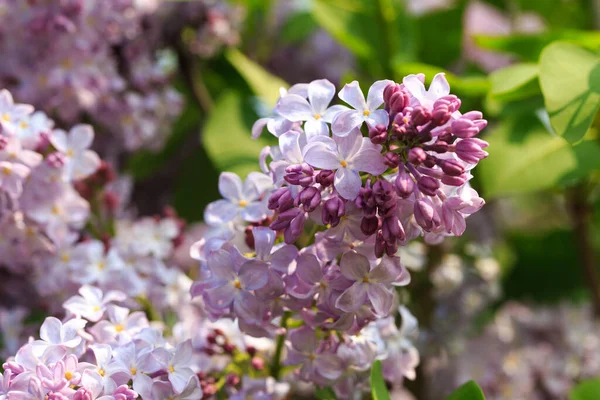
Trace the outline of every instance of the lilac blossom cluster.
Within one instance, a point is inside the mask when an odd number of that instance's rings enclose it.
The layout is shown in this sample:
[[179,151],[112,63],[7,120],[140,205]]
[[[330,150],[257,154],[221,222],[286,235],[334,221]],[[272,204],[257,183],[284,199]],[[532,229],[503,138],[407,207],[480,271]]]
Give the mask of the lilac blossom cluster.
[[[173,122],[180,112],[183,100],[171,84],[177,62],[162,26],[180,30],[184,28],[181,9],[185,6],[159,0],[118,0],[96,1],[71,0],[67,1],[38,1],[34,2],[10,1],[0,3],[0,50],[4,56],[0,70],[0,87],[9,88],[19,100],[34,104],[65,124],[71,124],[90,119],[99,127],[115,136],[128,151],[141,148],[160,149],[170,130]],[[229,23],[229,8],[211,2],[199,1],[188,4],[185,23],[192,25],[204,47],[198,51],[209,57],[222,44],[234,43],[235,30]]]
[[265,127],[279,140],[279,145],[265,148],[260,157],[261,172],[252,172],[244,182],[236,174],[224,173],[219,178],[219,189],[224,199],[209,204],[205,211],[205,221],[211,228],[204,239],[192,246],[192,256],[201,262],[200,275],[192,287],[192,295],[201,297],[211,318],[236,318],[241,330],[252,336],[286,339],[287,353],[282,363],[296,366],[296,376],[321,386],[333,386],[340,397],[346,398],[364,382],[366,372],[375,359],[389,360],[383,374],[390,382],[401,382],[404,377],[413,379],[420,358],[407,333],[415,322],[406,309],[400,307],[402,326],[397,328],[395,321],[398,288],[410,283],[410,275],[398,256],[399,249],[421,235],[429,242],[438,242],[445,236],[462,234],[465,229],[465,218],[481,208],[484,202],[469,185],[470,172],[486,154],[487,143],[475,137],[486,124],[480,112],[459,113],[460,100],[451,94],[443,74],[437,74],[427,91],[423,83],[424,76],[408,75],[400,85],[388,80],[374,82],[365,98],[357,82],[348,83],[338,94],[347,105],[330,105],[336,89],[327,79],[296,85],[287,91],[283,90],[272,117],[262,118],[255,123],[252,136],[257,137]]

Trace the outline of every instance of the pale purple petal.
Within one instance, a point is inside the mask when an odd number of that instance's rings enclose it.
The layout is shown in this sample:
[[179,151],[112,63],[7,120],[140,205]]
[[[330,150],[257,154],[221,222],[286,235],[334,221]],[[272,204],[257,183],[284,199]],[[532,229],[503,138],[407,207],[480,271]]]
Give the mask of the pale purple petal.
[[319,374],[327,379],[332,380],[339,378],[342,373],[342,368],[340,360],[332,354],[325,354],[318,357],[315,363],[315,368]]
[[427,92],[432,96],[430,97],[437,99],[449,95],[450,91],[450,87],[448,82],[445,77],[445,73],[437,73],[433,79]]
[[284,245],[273,252],[270,257],[271,264],[271,268],[275,270],[285,274],[289,273],[289,268],[291,263],[295,260],[298,255],[298,249],[293,245]]
[[218,225],[229,221],[236,217],[238,213],[239,209],[238,205],[233,203],[228,200],[218,200],[211,203],[205,208],[204,215],[204,221],[210,225]]
[[317,120],[313,119],[310,119],[305,122],[304,126],[304,130],[306,134],[309,141],[313,138],[317,136],[329,136],[329,129],[327,124],[321,119]]
[[393,295],[392,291],[379,284],[367,284],[367,293],[370,301],[377,316],[383,317],[388,315],[393,303]]
[[273,134],[274,136],[278,137],[282,134],[292,129],[294,123],[281,116],[276,116],[269,120],[267,124],[267,128],[269,132]]
[[74,127],[70,130],[69,137],[69,142],[71,146],[75,149],[82,150],[88,149],[91,145],[94,137],[94,133],[93,128],[89,125],[83,124],[79,124]]
[[302,163],[303,159],[302,153],[300,145],[300,133],[293,131],[289,131],[279,136],[279,147],[282,153],[285,158],[293,163]]
[[318,260],[314,255],[310,254],[303,254],[298,258],[296,270],[297,274],[305,283],[312,284],[318,283],[323,277],[322,269],[320,264]]
[[304,121],[313,117],[314,113],[312,108],[306,99],[300,96],[292,94],[289,94],[281,99],[276,108],[278,113],[293,122]]
[[216,308],[224,308],[230,306],[234,299],[236,292],[235,287],[230,283],[211,289],[206,290],[207,298],[208,303],[212,306]]
[[54,317],[47,317],[42,325],[40,329],[40,338],[45,341],[52,344],[61,344],[61,331],[62,325],[61,321]]
[[335,86],[331,82],[326,79],[322,79],[320,80],[316,80],[311,82],[308,87],[308,98],[314,112],[322,116],[335,94]]
[[265,202],[254,202],[245,206],[240,209],[240,215],[245,221],[252,222],[259,222],[266,218],[267,214],[269,211],[267,207]]
[[384,158],[381,153],[373,149],[365,149],[358,152],[352,159],[347,160],[348,164],[348,168],[358,171],[367,172],[373,175],[379,175],[386,171],[388,167],[384,163]]
[[381,261],[369,274],[369,278],[372,282],[381,283],[391,283],[397,281],[403,273],[403,268],[401,265],[399,257],[392,257],[384,256]]
[[353,251],[350,251],[343,254],[340,263],[340,269],[342,274],[347,278],[355,281],[359,281],[368,276],[370,268],[370,263],[368,259],[364,256]]
[[355,282],[352,286],[342,293],[335,303],[335,307],[343,311],[348,312],[353,312],[357,310],[364,305],[367,299],[367,295],[366,284],[362,282]]
[[336,171],[334,182],[334,187],[343,198],[349,200],[354,200],[358,196],[362,183],[359,173],[357,171],[346,168],[341,168]]
[[355,154],[359,151],[362,145],[363,141],[363,137],[359,129],[354,129],[346,136],[342,137],[336,136],[334,139],[337,145],[338,152],[341,159],[347,161]]
[[190,338],[177,346],[176,351],[171,362],[173,366],[187,366],[191,359],[193,352],[192,344]]
[[390,80],[380,80],[373,83],[373,85],[369,89],[367,99],[367,103],[368,109],[372,111],[376,109],[384,102],[383,95],[384,90],[390,83],[394,83]]
[[340,164],[337,153],[331,150],[331,147],[322,142],[312,142],[305,147],[304,160],[313,167],[324,169],[334,170],[340,167]]
[[67,133],[63,130],[58,129],[53,131],[50,137],[50,141],[53,146],[59,151],[63,153],[67,152],[69,148],[69,143],[67,137]]
[[336,116],[338,114],[341,112],[350,110],[349,108],[343,105],[335,105],[333,106],[328,108],[322,115],[322,120],[328,123],[332,123]]
[[240,271],[239,278],[243,288],[246,290],[256,290],[261,288],[265,286],[269,278],[268,269],[267,264],[261,261],[257,260],[253,260],[246,263],[241,266]]
[[265,260],[270,254],[275,240],[276,235],[274,231],[269,228],[265,227],[254,227],[252,231],[254,238],[254,245],[256,253],[256,257],[261,260]]
[[312,353],[316,350],[317,346],[315,331],[308,327],[306,326],[296,329],[290,332],[289,336],[293,349],[302,353],[308,354]]
[[347,103],[357,110],[361,112],[367,109],[367,104],[365,100],[364,95],[360,88],[358,81],[354,81],[350,83],[345,85],[340,91],[338,95],[340,99]]
[[259,138],[268,122],[272,119],[270,118],[259,118],[253,125],[251,130],[252,134],[252,138],[255,139]]
[[260,322],[262,318],[264,307],[264,303],[260,301],[254,296],[247,292],[241,290],[237,295],[234,301],[234,311],[237,316],[241,319],[245,321],[250,323],[255,322]]
[[73,159],[73,174],[72,179],[78,180],[86,177],[92,174],[100,167],[101,161],[97,153],[93,151],[88,150]]
[[229,172],[224,172],[220,174],[219,179],[218,186],[220,194],[226,199],[233,201],[239,201],[242,197],[243,190],[242,187],[242,182],[239,176],[233,173]]
[[380,109],[381,110],[376,110],[371,112],[368,117],[365,117],[365,121],[370,127],[374,127],[379,124],[386,126],[388,125],[389,121],[389,116],[386,110]]
[[347,111],[343,111],[337,114],[334,119],[331,126],[332,133],[337,136],[345,136],[354,129],[360,127],[364,121],[364,116],[362,111],[349,110]]
[[412,74],[403,78],[403,83],[406,88],[413,97],[420,101],[421,99],[425,98],[426,94],[426,90],[424,84],[416,75]]

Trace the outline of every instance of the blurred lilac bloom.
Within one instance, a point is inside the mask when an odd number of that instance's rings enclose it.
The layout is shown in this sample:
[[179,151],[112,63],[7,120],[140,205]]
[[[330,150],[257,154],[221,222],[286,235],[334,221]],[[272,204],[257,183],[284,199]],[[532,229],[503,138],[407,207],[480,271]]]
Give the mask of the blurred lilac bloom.
[[25,179],[29,174],[30,170],[27,166],[21,164],[2,161],[0,163],[0,189],[4,191],[12,197],[19,197],[23,189],[23,183]]
[[470,215],[480,210],[486,202],[478,195],[478,193],[467,184],[458,190],[457,196],[449,197],[443,202],[442,209],[442,218],[447,233],[451,233],[456,236],[461,236],[464,232],[466,228],[466,223],[465,218]]
[[77,316],[80,316],[92,322],[98,322],[102,317],[108,304],[117,301],[124,301],[127,297],[125,294],[119,291],[109,291],[104,295],[102,291],[98,288],[87,285],[83,285],[79,290],[80,296],[74,296],[67,300],[63,305],[66,310]]
[[189,381],[195,374],[190,368],[192,361],[193,348],[190,339],[178,344],[172,357],[168,363],[168,378],[172,385],[176,393],[181,393],[186,387]]
[[346,312],[352,312],[358,310],[362,305],[370,303],[378,317],[383,317],[387,316],[392,305],[393,299],[393,292],[390,286],[403,286],[409,284],[410,276],[400,263],[400,259],[396,257],[384,257],[376,267],[372,269],[367,258],[355,252],[348,252],[343,255],[340,264],[340,268],[343,275],[355,283],[336,300],[336,307]]
[[199,380],[196,376],[191,376],[183,390],[179,393],[175,393],[172,386],[169,382],[159,381],[155,381],[152,386],[152,396],[147,398],[157,399],[188,400],[194,400],[201,399],[203,395]]
[[305,326],[298,329],[291,331],[289,336],[291,345],[288,351],[288,355],[285,361],[286,365],[302,365],[299,374],[301,379],[309,381],[313,380],[319,375],[326,379],[331,380],[337,379],[341,374],[342,370],[339,361],[333,354],[321,353],[317,352],[317,341],[315,333],[310,327]]
[[[284,133],[294,128],[295,123],[289,120],[279,113],[277,105],[273,111],[273,116],[258,119],[253,125],[252,130],[252,138],[257,139],[261,134],[265,126],[270,133],[279,138]],[[289,95],[296,95],[305,99],[308,95],[308,84],[294,84],[288,91],[284,88],[280,88],[280,97],[278,100],[277,104],[279,104],[283,98]]]
[[393,82],[389,80],[381,80],[376,82],[370,87],[366,101],[358,82],[354,81],[344,86],[338,95],[340,99],[352,106],[353,110],[347,109],[338,113],[335,117],[332,123],[332,131],[335,136],[346,136],[353,130],[362,126],[365,121],[369,127],[374,127],[379,124],[387,126],[389,121],[389,115],[384,109],[377,109],[384,103],[383,94],[384,88]]
[[359,172],[366,172],[377,176],[387,170],[379,145],[372,144],[370,140],[362,136],[359,130],[355,129],[344,137],[334,136],[335,138],[321,137],[316,141],[309,143],[304,150],[305,161],[314,167],[329,170],[335,171],[334,187],[343,198],[350,200],[355,199],[359,193],[362,184]]
[[0,91],[0,131],[9,136],[13,135],[17,129],[16,124],[22,119],[34,111],[34,107],[26,104],[15,104],[11,94],[8,90],[4,89]]
[[42,325],[40,329],[40,340],[38,342],[44,343],[47,347],[54,346],[62,346],[72,349],[76,348],[81,342],[82,340],[78,332],[86,326],[87,321],[80,319],[73,319],[68,321],[63,324],[60,320],[54,317],[47,317]]
[[55,148],[66,156],[65,163],[63,169],[65,179],[70,180],[78,180],[86,177],[95,172],[100,165],[100,159],[94,151],[88,150],[92,143],[94,136],[94,132],[92,126],[81,124],[72,128],[68,134],[62,130],[55,130],[49,139]]
[[204,214],[204,218],[207,223],[213,225],[219,225],[231,221],[239,215],[243,220],[250,222],[259,222],[265,218],[269,212],[265,202],[261,197],[262,194],[256,176],[251,174],[243,184],[240,178],[236,174],[229,172],[222,172],[219,178],[219,191],[224,198],[211,203],[207,206]]
[[329,136],[329,129],[327,123],[331,123],[336,114],[347,107],[337,106],[328,107],[335,94],[335,86],[329,81],[325,79],[312,81],[308,86],[308,100],[301,96],[293,94],[289,94],[281,98],[277,106],[277,111],[287,119],[294,122],[305,121],[304,129],[309,140],[316,136]]
[[450,91],[450,87],[445,77],[445,73],[437,73],[434,77],[430,85],[429,89],[425,89],[424,83],[422,81],[417,75],[412,74],[405,77],[404,76],[403,83],[406,88],[413,97],[413,106],[420,105],[431,110],[435,101],[442,97],[449,95]]

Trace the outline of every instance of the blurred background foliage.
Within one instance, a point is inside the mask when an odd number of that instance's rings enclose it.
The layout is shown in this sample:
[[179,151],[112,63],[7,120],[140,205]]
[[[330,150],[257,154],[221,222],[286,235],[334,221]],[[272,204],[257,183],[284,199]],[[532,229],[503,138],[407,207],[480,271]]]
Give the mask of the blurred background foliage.
[[[584,270],[585,252],[597,256],[600,251],[600,140],[597,130],[597,113],[600,102],[600,31],[600,6],[596,0],[495,0],[486,1],[448,0],[230,0],[246,10],[239,47],[226,49],[217,57],[209,60],[194,59],[180,72],[178,89],[187,97],[186,106],[163,151],[139,153],[129,160],[129,170],[136,180],[138,196],[151,196],[174,204],[178,212],[189,221],[201,220],[204,206],[218,197],[216,181],[220,171],[233,171],[242,175],[259,168],[255,160],[261,149],[276,139],[265,133],[258,141],[250,138],[251,125],[257,118],[269,115],[282,87],[326,76],[339,86],[355,78],[366,88],[374,80],[388,78],[400,81],[405,74],[424,72],[428,78],[444,70],[453,90],[463,101],[462,110],[481,109],[491,123],[482,136],[490,142],[490,157],[482,162],[472,184],[488,202],[483,218],[469,222],[477,227],[466,230],[491,246],[502,265],[504,298],[553,303],[566,299],[577,301],[589,298]],[[162,175],[165,185],[159,192],[173,193],[164,198],[146,189]]]

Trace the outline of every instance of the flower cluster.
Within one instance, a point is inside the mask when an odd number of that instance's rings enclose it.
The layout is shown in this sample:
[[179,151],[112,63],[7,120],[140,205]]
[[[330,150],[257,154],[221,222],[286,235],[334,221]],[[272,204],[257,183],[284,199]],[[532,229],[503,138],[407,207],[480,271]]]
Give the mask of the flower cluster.
[[[37,2],[10,1],[0,4],[0,49],[4,60],[0,68],[0,86],[9,88],[19,100],[36,105],[66,124],[71,124],[90,119],[117,138],[128,151],[142,148],[159,149],[170,131],[173,120],[178,116],[183,100],[171,84],[177,61],[168,42],[189,24],[198,32],[198,39],[211,48],[202,50],[208,56],[223,43],[232,43],[235,30],[229,24],[229,19],[234,17],[227,7],[203,1],[188,3],[184,21],[181,17],[183,6],[161,1],[109,0],[88,2],[80,0],[69,1]],[[174,34],[163,32],[163,24],[178,32]]]
[[[335,93],[335,86],[325,79],[297,85],[282,93],[272,117],[259,119],[252,130],[255,137],[265,128],[279,139],[279,145],[265,149],[260,157],[261,172],[251,173],[244,183],[236,174],[224,173],[220,176],[219,189],[224,198],[210,204],[205,211],[205,221],[213,227],[203,239],[192,247],[192,256],[202,262],[199,277],[192,287],[192,296],[201,296],[211,318],[236,318],[242,331],[257,337],[282,337],[289,330],[288,353],[283,363],[299,366],[296,371],[300,378],[321,385],[332,385],[343,398],[363,380],[365,371],[376,358],[391,358],[388,379],[396,382],[403,377],[413,378],[419,356],[409,340],[398,340],[397,335],[404,336],[412,322],[407,313],[402,315],[403,328],[399,330],[394,323],[396,288],[409,284],[410,275],[400,261],[397,250],[422,234],[428,242],[437,242],[447,235],[461,235],[465,229],[465,218],[480,209],[484,202],[468,184],[471,169],[486,155],[487,142],[474,138],[486,124],[479,112],[459,113],[460,100],[451,94],[443,74],[438,74],[427,91],[423,84],[424,76],[407,76],[401,85],[385,80],[374,83],[365,99],[357,82],[346,85],[338,96],[350,106],[330,105]],[[380,353],[383,333],[376,339],[368,331],[389,332],[391,351]]]

